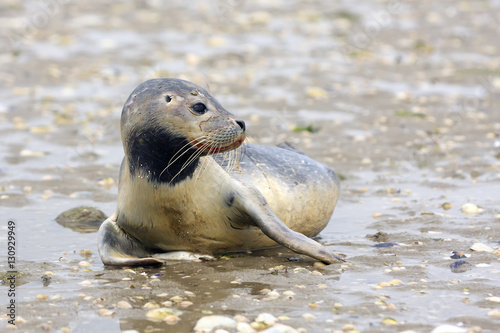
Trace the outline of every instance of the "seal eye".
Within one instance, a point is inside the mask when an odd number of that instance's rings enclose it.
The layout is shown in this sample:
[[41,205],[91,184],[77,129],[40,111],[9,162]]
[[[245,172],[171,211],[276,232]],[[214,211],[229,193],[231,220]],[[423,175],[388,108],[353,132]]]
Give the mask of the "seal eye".
[[173,98],[169,95],[168,94],[165,98],[166,102],[169,103],[172,99]]
[[194,112],[201,115],[207,112],[208,111],[206,107],[203,103],[196,103],[191,107]]

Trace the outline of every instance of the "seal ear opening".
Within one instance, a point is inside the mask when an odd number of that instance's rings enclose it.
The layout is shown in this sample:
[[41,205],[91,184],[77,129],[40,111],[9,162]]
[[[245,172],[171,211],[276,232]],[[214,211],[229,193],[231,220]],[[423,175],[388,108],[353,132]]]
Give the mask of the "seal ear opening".
[[167,103],[171,102],[172,98],[170,95],[168,95],[165,97],[166,103]]

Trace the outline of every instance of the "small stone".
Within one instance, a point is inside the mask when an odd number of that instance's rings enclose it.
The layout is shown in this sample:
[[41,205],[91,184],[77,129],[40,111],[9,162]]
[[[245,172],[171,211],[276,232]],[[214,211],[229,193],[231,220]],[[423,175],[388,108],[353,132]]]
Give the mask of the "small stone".
[[389,280],[389,284],[392,286],[396,285],[400,285],[404,283],[400,280],[395,279],[390,281]]
[[467,329],[460,327],[452,325],[444,324],[446,325],[441,325],[436,327],[431,333],[463,333],[467,332]]
[[485,244],[481,243],[475,243],[469,248],[472,250],[478,252],[488,252],[490,253],[494,251],[493,248],[492,248]]
[[312,302],[308,304],[309,307],[313,309],[317,309],[319,306],[316,302]]
[[248,322],[248,318],[242,315],[235,315],[233,319],[238,322]]
[[167,308],[163,307],[163,308],[152,309],[146,313],[146,317],[147,317],[154,320],[164,320],[167,316],[176,315],[174,316],[179,316],[183,313],[179,310],[174,308]]
[[327,98],[328,96],[328,95],[327,91],[322,88],[318,87],[308,87],[306,91],[306,95],[310,98],[314,99],[318,99],[318,100]]
[[39,328],[44,331],[52,331],[53,327],[52,323],[50,322],[46,322],[48,323],[43,323],[37,326]]
[[120,301],[117,303],[117,307],[123,309],[128,309],[132,308],[131,304],[125,301]]
[[154,302],[146,302],[148,303],[144,304],[143,308],[146,309],[156,309],[161,307],[156,303]]
[[302,273],[307,273],[305,274],[309,273],[310,275],[310,271],[307,269],[303,267],[296,267],[298,268],[294,268],[294,270],[293,270],[295,274]]
[[46,299],[50,296],[44,294],[40,294],[35,297],[35,298],[41,300]]
[[96,208],[87,206],[82,206],[80,207],[72,208],[62,213],[56,217],[56,221],[62,225],[69,224],[79,224],[93,222],[100,222],[104,221],[108,216]]
[[343,326],[342,329],[343,332],[350,332],[355,330],[355,326],[351,324],[347,324]]
[[80,261],[78,265],[81,267],[90,267],[91,265],[89,262],[85,261]]
[[216,315],[211,315],[209,316],[205,316],[199,319],[195,326],[194,331],[197,333],[207,333],[211,331],[216,328],[222,328],[233,329],[238,325],[234,319],[228,317]]
[[194,304],[192,303],[194,302],[187,301],[183,301],[179,303],[181,304],[180,305],[182,308],[186,308]]
[[500,310],[496,309],[492,310],[488,312],[488,316],[495,318],[500,318]]
[[265,330],[260,332],[261,333],[297,333],[302,332],[300,333],[305,333],[305,331],[304,330],[300,331],[293,328],[287,325],[283,325],[283,324],[278,323],[275,325]]
[[308,321],[312,321],[312,320],[316,319],[316,316],[313,315],[309,313],[306,313],[302,315],[303,318]]
[[238,333],[254,333],[255,331],[251,326],[251,325],[245,322],[238,322],[236,328],[236,329]]
[[268,313],[263,313],[259,314],[255,321],[261,323],[263,323],[269,326],[273,326],[276,323],[277,319],[277,318],[272,315]]
[[500,297],[496,296],[491,296],[493,297],[488,297],[485,299],[491,302],[493,302],[500,303]]
[[462,213],[468,215],[473,215],[471,216],[477,215],[483,211],[483,209],[472,203],[468,203],[463,205],[462,205],[461,209]]
[[480,263],[475,266],[479,268],[484,268],[491,267],[491,264],[484,263]]
[[283,292],[283,295],[288,296],[292,296],[297,295],[292,291],[288,290],[288,291]]
[[170,325],[174,325],[177,324],[180,319],[180,317],[176,315],[168,315],[170,316],[166,316],[163,321]]
[[444,210],[448,210],[452,208],[454,206],[450,203],[444,203],[443,202],[442,207]]
[[115,314],[115,312],[107,309],[100,309],[98,313],[100,315],[98,316],[103,316],[103,317],[107,316],[111,316]]
[[179,295],[175,296],[174,296],[170,298],[171,301],[177,303],[179,303],[183,301],[185,299],[181,296],[177,296]]
[[226,40],[222,37],[216,36],[212,36],[214,37],[210,37],[207,41],[207,45],[211,47],[218,47],[222,46],[226,44]]
[[399,323],[395,319],[388,317],[387,317],[382,320],[382,324],[387,325],[399,325]]
[[81,286],[88,286],[92,285],[92,282],[87,280],[83,281],[79,283]]

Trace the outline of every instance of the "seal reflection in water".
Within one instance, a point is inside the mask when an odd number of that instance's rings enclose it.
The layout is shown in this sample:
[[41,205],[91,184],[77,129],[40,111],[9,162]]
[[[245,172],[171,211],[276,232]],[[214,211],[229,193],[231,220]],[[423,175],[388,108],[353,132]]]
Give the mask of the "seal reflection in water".
[[155,79],[144,82],[134,90],[124,105],[121,118],[121,132],[125,156],[120,169],[117,210],[101,225],[98,235],[98,247],[103,263],[107,265],[150,265],[162,263],[163,254],[174,251],[185,251],[202,255],[261,248],[282,245],[298,253],[305,254],[329,264],[341,261],[332,251],[309,238],[318,234],[329,222],[339,196],[339,182],[335,173],[327,167],[293,151],[276,147],[242,144],[245,138],[245,123],[237,120],[202,87],[187,81],[175,79]]

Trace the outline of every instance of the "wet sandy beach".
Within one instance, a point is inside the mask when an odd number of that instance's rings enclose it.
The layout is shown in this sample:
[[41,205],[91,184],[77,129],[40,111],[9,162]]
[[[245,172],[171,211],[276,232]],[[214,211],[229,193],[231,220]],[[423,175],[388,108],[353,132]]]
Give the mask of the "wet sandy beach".
[[[500,322],[500,1],[360,1],[356,3],[319,1],[170,1],[84,2],[48,0],[44,2],[7,0],[0,3],[0,214],[0,304],[0,331],[30,332],[191,332],[200,318],[212,315],[227,317],[227,332],[437,332],[499,332]],[[158,268],[104,268],[97,252],[95,227],[84,228],[59,224],[54,220],[62,211],[79,206],[93,206],[110,216],[116,207],[118,173],[123,154],[119,128],[121,107],[131,92],[140,82],[153,77],[174,77],[190,80],[207,88],[225,108],[246,122],[249,142],[274,146],[286,140],[336,171],[341,178],[342,195],[331,222],[316,239],[346,257],[347,263],[327,266],[283,248],[225,255],[211,262],[171,263]],[[5,310],[9,302],[7,239],[9,220],[16,222],[16,326],[10,328]],[[466,257],[452,260],[453,250]],[[373,247],[384,242],[395,246]]]

